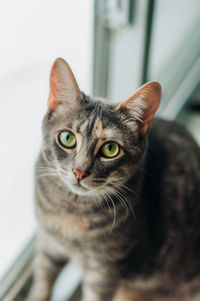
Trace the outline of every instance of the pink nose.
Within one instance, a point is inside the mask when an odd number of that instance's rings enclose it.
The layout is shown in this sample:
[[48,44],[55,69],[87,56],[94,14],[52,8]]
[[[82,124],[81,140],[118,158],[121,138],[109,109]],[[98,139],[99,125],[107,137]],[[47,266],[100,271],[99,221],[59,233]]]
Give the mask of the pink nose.
[[83,171],[81,171],[77,169],[73,169],[73,171],[77,179],[78,181],[79,179],[79,181],[88,176],[88,173],[87,173]]

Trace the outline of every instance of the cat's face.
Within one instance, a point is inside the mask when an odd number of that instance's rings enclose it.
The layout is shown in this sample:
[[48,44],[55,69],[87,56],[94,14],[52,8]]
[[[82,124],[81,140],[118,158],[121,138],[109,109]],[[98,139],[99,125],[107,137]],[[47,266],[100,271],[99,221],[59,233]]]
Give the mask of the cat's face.
[[[148,84],[146,89],[142,93],[142,101],[139,100],[138,90],[134,97],[124,102],[120,105],[111,105],[100,99],[85,97],[80,91],[70,68],[62,59],[58,59],[53,65],[50,80],[50,88],[49,110],[44,119],[43,126],[43,137],[44,135],[43,151],[46,158],[52,163],[63,182],[69,187],[71,191],[77,194],[92,194],[97,195],[113,193],[118,188],[126,183],[129,178],[133,175],[142,158],[145,151],[146,131],[150,124],[154,113],[158,105],[157,100],[155,105],[151,100],[151,106],[148,114],[146,104],[144,100],[144,94],[154,89],[155,93],[154,98],[159,99],[155,95],[159,94],[159,84],[151,83],[152,87]],[[141,118],[146,114],[145,121]]]
[[[74,193],[82,194],[104,190],[108,192],[124,183],[133,173],[144,152],[145,146],[145,142],[144,135],[139,134],[137,128],[137,124],[128,125],[125,121],[125,116],[116,111],[114,106],[106,105],[99,101],[89,100],[83,100],[81,105],[75,109],[65,110],[65,114],[60,114],[51,117],[50,121],[46,116],[45,123],[45,134],[44,143],[45,151],[48,155],[49,159],[53,163],[61,178]],[[77,172],[82,170],[85,174]],[[48,125],[48,131],[46,131],[46,125]]]

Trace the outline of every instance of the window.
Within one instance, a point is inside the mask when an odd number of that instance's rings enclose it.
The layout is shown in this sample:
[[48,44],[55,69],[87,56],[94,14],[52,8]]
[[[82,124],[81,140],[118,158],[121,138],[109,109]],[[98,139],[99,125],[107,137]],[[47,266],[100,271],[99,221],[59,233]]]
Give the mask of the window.
[[32,1],[18,0],[20,1],[3,1],[0,5],[0,21],[1,35],[0,62],[1,112],[0,125],[1,147],[0,164],[1,168],[0,183],[0,238],[1,242],[0,255],[0,279],[2,279],[13,263],[34,235],[36,228],[33,205],[33,168],[41,143],[41,124],[42,118],[47,108],[47,102],[49,90],[49,74],[52,63],[58,57],[63,57],[69,62],[76,76],[81,89],[86,93],[91,93],[92,50],[93,24],[93,0],[79,1],[67,1],[63,0],[55,1],[42,1],[38,0]]

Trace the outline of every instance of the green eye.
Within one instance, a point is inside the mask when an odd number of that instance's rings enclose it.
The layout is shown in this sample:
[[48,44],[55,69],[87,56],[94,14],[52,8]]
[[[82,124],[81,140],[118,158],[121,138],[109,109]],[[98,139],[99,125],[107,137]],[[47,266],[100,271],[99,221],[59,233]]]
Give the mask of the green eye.
[[104,144],[101,149],[101,155],[107,158],[111,158],[116,157],[119,153],[119,151],[120,149],[118,144],[114,142],[108,142]]
[[59,136],[59,140],[62,146],[66,147],[67,148],[71,148],[75,147],[76,143],[76,138],[74,134],[69,131],[64,131],[62,132],[61,132]]

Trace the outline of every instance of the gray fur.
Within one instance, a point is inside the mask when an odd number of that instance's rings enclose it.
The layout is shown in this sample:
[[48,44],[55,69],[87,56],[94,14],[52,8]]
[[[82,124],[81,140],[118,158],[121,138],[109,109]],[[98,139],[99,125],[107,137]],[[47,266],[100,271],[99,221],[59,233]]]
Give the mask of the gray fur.
[[[200,150],[194,140],[184,128],[173,122],[156,119],[149,130],[143,134],[140,129],[141,116],[138,121],[138,113],[141,108],[135,108],[131,116],[125,111],[98,98],[93,99],[81,94],[80,102],[70,106],[63,104],[53,113],[50,109],[43,120],[43,147],[35,166],[35,199],[36,213],[39,225],[38,241],[34,277],[34,283],[29,300],[34,301],[45,301],[49,300],[53,283],[60,270],[69,258],[78,262],[84,270],[83,293],[82,301],[110,301],[115,295],[120,300],[158,300],[200,300],[200,242]],[[118,142],[121,146],[120,156],[112,160],[105,160],[99,155],[98,150],[104,142],[104,135],[109,135],[109,140]],[[71,130],[79,141],[76,148],[72,150],[65,150],[58,142],[59,132],[64,129]],[[89,175],[78,184],[73,172],[74,168],[87,171]],[[134,119],[134,111],[137,113]]]

